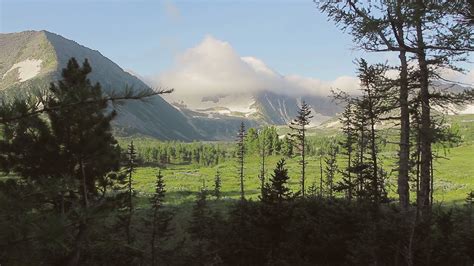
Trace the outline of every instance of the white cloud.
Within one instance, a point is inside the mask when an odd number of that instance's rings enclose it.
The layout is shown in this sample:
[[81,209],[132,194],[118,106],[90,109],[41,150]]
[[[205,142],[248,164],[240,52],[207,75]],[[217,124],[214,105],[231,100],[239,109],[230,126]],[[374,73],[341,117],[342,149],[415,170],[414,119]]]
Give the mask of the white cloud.
[[269,67],[260,59],[253,57],[240,57],[230,44],[207,35],[201,43],[179,55],[173,68],[152,78],[154,85],[175,89],[173,98],[178,99],[182,96],[206,96],[257,92],[265,90],[297,96],[310,95],[317,95],[326,96],[330,94],[331,89],[338,89],[354,93],[358,87],[358,80],[354,77],[343,76],[331,81],[325,81],[315,78],[292,75],[284,76]]

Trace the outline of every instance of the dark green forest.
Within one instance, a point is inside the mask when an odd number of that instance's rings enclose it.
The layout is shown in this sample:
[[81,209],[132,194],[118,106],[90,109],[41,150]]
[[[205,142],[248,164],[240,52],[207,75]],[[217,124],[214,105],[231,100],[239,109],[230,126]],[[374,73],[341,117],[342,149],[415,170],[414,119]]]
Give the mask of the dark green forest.
[[[22,99],[2,97],[0,106],[0,265],[474,265],[474,192],[467,193],[462,204],[437,204],[434,199],[435,161],[441,157],[436,151],[460,145],[464,139],[455,128],[446,125],[444,117],[434,108],[474,102],[474,90],[469,88],[454,92],[448,88],[453,84],[440,78],[441,69],[461,70],[473,50],[474,8],[472,1],[385,1],[374,3],[335,1],[315,1],[315,7],[354,39],[356,46],[369,53],[390,52],[397,56],[399,64],[393,65],[383,62],[372,64],[362,58],[355,59],[355,66],[361,86],[360,95],[350,95],[335,89],[333,99],[345,107],[339,118],[340,132],[330,136],[315,136],[310,134],[311,107],[302,100],[297,115],[285,130],[289,133],[282,136],[276,127],[270,125],[250,129],[242,122],[234,142],[198,142],[160,141],[139,137],[115,138],[111,123],[117,114],[114,107],[117,102],[142,100],[172,91],[126,91],[107,96],[99,83],[93,84],[87,77],[95,67],[86,59],[83,63],[71,58],[58,81],[51,84],[46,91],[38,90]],[[192,202],[169,203],[166,170],[169,165],[192,165],[196,167],[217,167],[212,183],[203,183]],[[153,193],[146,196],[136,189],[141,166],[156,169]],[[226,162],[236,162],[231,174],[239,179],[238,186],[231,188],[236,197],[224,197],[228,172],[220,172],[218,167]],[[258,198],[250,198],[248,188],[249,177],[259,184]],[[249,160],[258,161],[258,176],[247,177]],[[389,166],[385,155],[387,151],[396,152],[395,167]],[[390,195],[387,185],[391,174],[396,180],[396,193]],[[289,171],[289,160],[296,160],[296,171]],[[387,131],[382,125],[389,122],[396,126]],[[274,165],[269,157],[279,159]],[[308,181],[318,175],[318,182]],[[309,168],[316,160],[319,166]]]

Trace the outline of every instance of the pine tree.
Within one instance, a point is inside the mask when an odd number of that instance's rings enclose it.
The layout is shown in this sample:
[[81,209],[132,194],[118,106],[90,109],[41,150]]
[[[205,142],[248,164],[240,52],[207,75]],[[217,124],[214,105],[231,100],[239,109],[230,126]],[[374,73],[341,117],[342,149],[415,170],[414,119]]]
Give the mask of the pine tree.
[[261,190],[262,192],[265,184],[265,161],[267,153],[268,148],[268,144],[266,130],[265,128],[264,130],[260,131],[259,138],[259,145],[261,161],[261,168],[259,176],[259,178],[261,182]]
[[201,189],[197,196],[191,215],[190,225],[188,231],[193,242],[193,246],[191,258],[195,264],[202,265],[206,265],[215,258],[216,252],[216,248],[214,245],[215,232],[214,231],[216,219],[208,204],[207,197],[209,192],[205,189]]
[[241,199],[242,201],[245,197],[244,184],[244,166],[246,150],[245,149],[245,139],[246,135],[245,126],[243,122],[241,122],[241,123],[237,137],[237,148],[238,170],[238,174],[240,181],[240,192]]
[[326,166],[324,171],[325,173],[326,178],[325,182],[327,194],[329,198],[333,198],[334,186],[334,182],[336,174],[338,171],[337,158],[338,150],[338,146],[333,141],[330,146],[326,156],[324,160]]
[[305,195],[305,172],[307,164],[306,157],[306,133],[307,127],[310,123],[310,119],[314,116],[311,115],[311,110],[310,106],[303,101],[301,105],[298,110],[296,118],[290,123],[289,128],[295,133],[291,133],[290,136],[292,139],[296,148],[299,152],[301,157],[300,158],[299,163],[301,166],[301,180],[300,178],[301,191],[303,198]]
[[292,218],[292,208],[291,203],[295,197],[288,186],[288,182],[290,178],[288,175],[288,170],[285,166],[285,160],[282,158],[278,163],[269,181],[265,186],[260,197],[262,203],[261,208],[261,216],[259,219],[264,232],[266,246],[269,244],[268,251],[264,251],[268,265],[276,263],[282,255],[280,252],[282,243],[286,237],[289,224]]
[[213,195],[219,200],[221,197],[221,189],[222,183],[221,178],[221,174],[219,170],[216,170],[216,173],[214,181],[214,188]]
[[164,202],[166,194],[165,183],[160,170],[156,177],[155,192],[153,196],[150,200],[152,212],[153,212],[152,225],[152,231],[150,243],[151,243],[151,265],[159,265],[158,261],[161,259],[161,261],[165,261],[166,251],[163,247],[160,247],[160,243],[163,244],[163,241],[167,239],[171,236],[172,232],[170,225],[170,223],[173,218],[173,213],[169,211],[164,209]]
[[[75,177],[81,185],[81,197],[85,208],[89,206],[90,197],[94,197],[96,193],[96,181],[104,176],[107,172],[118,169],[120,152],[116,141],[113,136],[110,123],[116,112],[106,114],[107,102],[103,98],[100,84],[92,85],[87,75],[93,70],[86,59],[81,68],[73,57],[68,63],[67,68],[62,71],[62,79],[57,84],[51,84],[50,91],[52,95],[46,106],[52,110],[48,114],[53,134],[60,147],[61,160],[56,163],[56,171],[61,172],[66,176]],[[73,109],[60,107],[85,100],[92,100],[96,102],[79,106]]]
[[340,143],[341,148],[344,150],[344,153],[347,157],[347,165],[343,171],[341,171],[343,177],[341,181],[337,183],[336,191],[345,191],[347,200],[351,201],[353,197],[356,184],[355,180],[353,180],[352,169],[352,164],[356,143],[357,145],[357,133],[353,121],[354,116],[353,111],[353,105],[349,102],[345,107],[343,113],[341,114],[340,121],[342,125],[342,131],[344,135],[344,139]]
[[[107,172],[119,170],[120,150],[112,134],[111,122],[116,112],[107,112],[107,100],[105,100],[99,83],[93,85],[86,76],[93,70],[86,59],[81,67],[73,57],[62,72],[62,79],[56,84],[51,84],[50,89],[51,97],[46,101],[45,106],[48,110],[48,116],[50,123],[52,134],[59,148],[58,161],[49,167],[64,178],[70,177],[77,182],[78,186],[75,185],[69,188],[69,193],[77,197],[82,203],[83,215],[78,220],[71,251],[66,258],[70,264],[77,264],[80,257],[80,247],[86,240],[85,236],[89,228],[89,208],[99,205],[96,182],[104,182]],[[71,109],[70,106],[79,102],[89,102]]]
[[133,182],[132,184],[133,173],[135,172],[136,166],[137,155],[133,141],[128,145],[128,149],[126,154],[127,158],[127,164],[126,173],[128,178],[127,181],[127,190],[126,209],[126,213],[123,218],[125,219],[125,227],[127,239],[127,243],[131,245],[133,237],[132,234],[132,221],[134,209],[133,203],[133,199],[135,195],[135,191],[133,189]]
[[346,151],[348,166],[343,173],[343,180],[337,184],[337,190],[345,190],[347,193],[349,189],[360,199],[365,199],[377,204],[385,200],[386,194],[384,183],[386,176],[379,157],[379,146],[384,142],[379,133],[377,128],[384,118],[392,108],[395,97],[393,97],[393,83],[386,78],[387,66],[382,64],[372,65],[368,65],[364,59],[359,61],[359,77],[361,81],[361,85],[362,95],[355,97],[349,96],[343,93],[336,94],[336,99],[345,101],[347,105],[341,121],[343,124],[343,131],[345,138],[342,146]]
[[293,194],[288,186],[289,177],[288,174],[288,169],[285,168],[286,161],[282,158],[278,163],[268,183],[266,183],[261,197],[261,201],[265,203],[272,204],[280,204],[293,198]]

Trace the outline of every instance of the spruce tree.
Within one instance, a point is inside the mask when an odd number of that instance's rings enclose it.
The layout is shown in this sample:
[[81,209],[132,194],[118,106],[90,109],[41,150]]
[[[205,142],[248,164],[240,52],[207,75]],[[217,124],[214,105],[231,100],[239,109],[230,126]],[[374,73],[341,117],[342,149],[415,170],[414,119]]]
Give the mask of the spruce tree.
[[[57,171],[62,172],[64,176],[72,176],[80,182],[80,195],[84,206],[88,208],[90,199],[96,195],[96,181],[104,176],[107,172],[118,169],[120,152],[116,141],[113,136],[110,123],[116,112],[106,112],[107,103],[103,98],[101,87],[99,83],[93,85],[87,76],[93,70],[86,59],[81,67],[73,57],[62,72],[62,79],[56,84],[51,84],[50,91],[52,95],[46,104],[52,111],[48,112],[48,116],[54,137],[61,147],[60,154],[61,159],[57,164]],[[73,109],[60,107],[86,100],[93,100],[95,102],[78,106]]]
[[159,262],[166,262],[166,256],[167,250],[161,246],[166,243],[163,241],[166,240],[172,235],[172,229],[170,223],[173,218],[173,213],[165,209],[164,202],[166,194],[165,183],[160,170],[156,176],[155,192],[153,196],[150,200],[151,208],[153,215],[151,222],[152,227],[151,234],[150,245],[151,243],[151,265],[159,265]]
[[245,126],[244,122],[241,122],[237,137],[237,150],[238,170],[238,174],[240,181],[240,197],[242,201],[245,197],[244,184],[244,166],[246,150],[245,149],[245,141],[246,135]]
[[[93,85],[87,77],[93,70],[86,59],[81,67],[73,57],[62,72],[62,79],[56,84],[51,84],[50,89],[51,96],[45,103],[48,113],[52,134],[59,148],[59,159],[54,165],[54,171],[64,178],[71,177],[78,185],[69,188],[69,194],[73,193],[82,203],[83,214],[78,221],[71,251],[65,259],[71,264],[77,264],[80,257],[80,248],[87,239],[85,236],[88,230],[90,221],[88,217],[90,208],[99,205],[96,182],[102,182],[108,172],[118,170],[120,159],[120,150],[112,134],[111,122],[116,112],[107,112],[107,102],[104,98],[99,82]],[[71,109],[71,105],[79,102],[89,102]]]
[[340,121],[342,125],[342,130],[344,138],[340,143],[340,145],[343,150],[344,155],[347,156],[347,164],[344,170],[341,171],[342,175],[342,180],[337,184],[336,191],[344,191],[348,200],[351,201],[354,195],[354,191],[356,184],[355,180],[353,180],[352,169],[352,162],[354,158],[354,152],[356,147],[357,141],[357,134],[356,129],[353,123],[353,105],[349,102],[345,107],[343,113],[341,114]]
[[265,184],[261,198],[262,202],[270,204],[280,204],[293,198],[293,194],[288,186],[288,183],[290,178],[288,175],[288,169],[285,168],[286,162],[283,158],[278,161],[274,172],[269,180],[269,182]]
[[221,174],[219,170],[216,170],[216,174],[214,180],[214,186],[213,195],[219,200],[221,197],[221,186],[222,188]]
[[127,177],[127,191],[126,208],[126,212],[123,218],[125,219],[125,226],[127,239],[127,243],[130,244],[132,243],[132,221],[134,209],[133,203],[133,199],[135,195],[135,191],[133,189],[133,173],[135,172],[136,166],[137,155],[135,147],[133,141],[128,145],[128,149],[126,154],[127,158],[127,166],[126,171]]
[[262,195],[260,198],[262,203],[261,208],[261,217],[259,218],[265,238],[265,245],[268,246],[268,250],[264,250],[264,254],[266,254],[266,260],[268,264],[273,264],[280,260],[282,256],[281,252],[282,244],[287,236],[287,232],[292,216],[292,208],[291,204],[295,196],[287,185],[290,178],[288,175],[288,170],[285,166],[285,160],[282,158],[277,164],[271,177],[263,190]]
[[327,195],[329,198],[333,198],[334,187],[334,183],[335,177],[338,171],[337,159],[338,151],[338,146],[333,141],[330,146],[326,156],[324,160],[326,166],[324,171],[326,177],[325,182]]
[[190,225],[187,231],[190,235],[193,245],[191,256],[191,258],[196,265],[207,265],[215,258],[216,250],[214,239],[215,217],[208,204],[207,198],[209,193],[206,189],[203,188],[198,192],[196,200],[192,210]]
[[265,163],[268,147],[268,143],[267,138],[266,129],[265,129],[259,132],[259,146],[261,161],[261,167],[259,177],[261,183],[260,187],[262,192],[265,184]]
[[305,194],[305,172],[307,164],[306,157],[306,145],[307,147],[306,139],[306,135],[307,127],[310,123],[310,119],[314,116],[311,115],[311,109],[309,105],[302,101],[302,103],[298,110],[296,118],[290,123],[289,127],[293,131],[290,135],[294,143],[294,145],[299,152],[300,156],[299,164],[301,165],[301,180],[300,178],[301,193],[304,198]]

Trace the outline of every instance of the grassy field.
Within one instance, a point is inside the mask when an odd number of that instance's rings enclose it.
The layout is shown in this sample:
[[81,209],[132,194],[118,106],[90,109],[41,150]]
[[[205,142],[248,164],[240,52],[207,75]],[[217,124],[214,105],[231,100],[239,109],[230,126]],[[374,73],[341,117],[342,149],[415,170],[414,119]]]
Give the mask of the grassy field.
[[[217,170],[221,171],[222,185],[222,193],[225,198],[239,198],[239,180],[237,174],[237,166],[236,162],[229,161],[214,167],[201,167],[194,165],[169,165],[161,170],[165,178],[168,194],[168,202],[172,204],[178,204],[195,199],[195,193],[204,185],[209,189],[213,188],[214,177]],[[474,190],[474,145],[470,144],[450,149],[446,156],[450,159],[440,159],[435,164],[435,179],[434,186],[435,190],[434,197],[437,202],[448,203],[463,202],[468,192]],[[257,199],[259,192],[260,182],[258,178],[260,158],[254,156],[246,159],[245,182],[246,198]],[[155,177],[159,169],[154,167],[141,167],[136,172],[134,176],[136,190],[143,196],[152,193],[154,188]],[[314,183],[318,186],[320,177],[319,170],[319,158],[309,158],[306,187]],[[295,191],[299,189],[299,166],[296,158],[286,159],[291,179],[290,185]],[[390,196],[396,197],[396,174],[394,170],[390,175],[387,186]],[[267,178],[269,178],[271,171],[280,157],[272,156],[267,159]],[[385,166],[390,173],[390,165]]]
[[[436,160],[434,167],[434,189],[434,197],[436,202],[447,204],[462,203],[465,199],[468,192],[474,190],[474,114],[451,117],[452,126],[460,132],[463,142],[460,146],[450,148],[446,150],[439,150],[438,154],[446,158]],[[205,186],[209,189],[213,188],[214,177],[218,169],[221,174],[222,182],[222,193],[225,198],[234,199],[239,197],[239,180],[237,174],[237,163],[233,159],[212,167],[205,167],[192,164],[170,164],[160,169],[165,178],[168,194],[168,203],[173,204],[179,204],[195,200],[195,193]],[[246,157],[245,172],[245,194],[248,199],[257,199],[259,194],[260,181],[258,177],[260,170],[260,158],[256,156]],[[159,168],[155,167],[140,167],[134,175],[135,188],[142,197],[153,193],[155,178]],[[386,151],[383,155],[385,168],[389,174],[389,178],[387,182],[387,188],[390,197],[396,198],[396,172],[393,167],[397,157],[395,151]],[[314,183],[319,186],[320,173],[319,168],[319,158],[310,156],[307,170],[306,187],[310,186]],[[299,188],[299,166],[296,158],[286,158],[291,180],[290,185],[296,192]],[[278,156],[271,156],[266,159],[266,178],[269,179],[276,162],[282,157]],[[344,162],[339,159],[339,164],[343,167]],[[330,134],[334,134],[334,130],[330,130]]]

